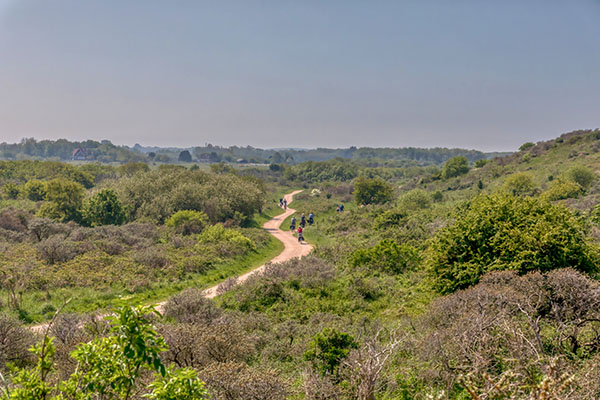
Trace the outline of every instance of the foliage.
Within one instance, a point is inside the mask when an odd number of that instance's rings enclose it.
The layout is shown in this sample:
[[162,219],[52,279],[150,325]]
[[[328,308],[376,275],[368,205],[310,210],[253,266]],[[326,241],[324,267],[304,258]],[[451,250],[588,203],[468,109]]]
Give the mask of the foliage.
[[33,201],[40,201],[44,200],[46,194],[46,190],[45,183],[40,180],[34,179],[28,181],[25,183],[23,191],[26,198]]
[[352,349],[358,348],[358,344],[350,334],[344,332],[340,332],[334,329],[326,328],[315,336],[309,345],[309,349],[304,354],[304,359],[312,363],[313,367],[323,375],[327,375],[336,376],[342,360],[346,358]]
[[392,199],[393,195],[393,189],[391,185],[379,178],[368,179],[370,178],[359,177],[354,183],[355,193],[354,193],[356,201],[359,205],[378,204],[386,203]]
[[56,178],[46,183],[45,196],[45,201],[39,211],[40,216],[54,219],[61,222],[72,221],[81,221],[81,215],[80,211],[82,206],[84,193],[84,187],[78,183],[61,178]]
[[192,161],[192,157],[189,151],[188,150],[184,150],[180,152],[178,156],[178,161],[181,162],[190,162]]
[[581,186],[577,183],[571,180],[558,179],[554,181],[550,187],[550,188],[543,192],[541,195],[542,198],[549,201],[555,201],[578,197],[582,194],[583,190]]
[[216,224],[205,229],[198,237],[198,242],[201,244],[212,244],[218,246],[218,253],[221,255],[238,255],[245,254],[251,251],[255,251],[257,246],[248,238],[238,231],[234,229],[226,228],[220,224]]
[[2,192],[6,198],[11,199],[16,199],[19,195],[20,191],[19,187],[15,184],[11,182],[7,183],[2,186]]
[[581,165],[577,165],[568,169],[564,174],[564,178],[572,181],[578,184],[585,190],[586,190],[596,181],[598,177],[596,173],[589,168],[585,166]]
[[485,159],[480,159],[476,161],[475,160],[474,167],[477,168],[481,168],[488,164],[489,160]]
[[529,149],[533,147],[534,147],[535,144],[531,142],[526,142],[519,147],[519,151],[524,151]]
[[389,239],[384,239],[375,246],[367,249],[359,249],[352,253],[350,260],[350,264],[354,267],[362,267],[371,268],[391,273],[401,273],[416,266],[420,258],[417,250],[411,246],[404,244],[401,245],[396,242]]
[[206,214],[200,211],[188,210],[180,210],[175,213],[165,221],[165,225],[174,229],[178,233],[185,235],[200,233],[204,228],[208,220]]
[[334,181],[348,181],[358,176],[358,168],[355,164],[343,159],[337,158],[336,159],[327,161],[308,161],[286,169],[284,175],[287,179],[305,182],[320,182],[333,180]]
[[531,195],[535,189],[534,178],[531,173],[524,172],[520,172],[509,176],[504,183],[503,188],[506,192],[515,196]]
[[120,201],[115,191],[111,189],[103,189],[90,198],[84,203],[82,212],[83,220],[89,225],[93,227],[103,225],[122,225],[126,220],[126,214]]
[[55,347],[51,338],[44,336],[42,343],[35,346],[32,351],[38,358],[38,363],[32,370],[14,368],[12,376],[13,387],[5,392],[4,399],[39,399],[51,396],[56,399],[64,397],[78,399],[98,398],[130,400],[140,388],[140,381],[146,372],[152,372],[156,378],[148,387],[147,396],[152,399],[201,399],[209,397],[201,382],[192,370],[166,367],[159,356],[167,348],[163,339],[155,330],[147,317],[154,309],[147,307],[122,307],[117,312],[117,316],[112,318],[112,327],[108,336],[96,338],[90,342],[79,344],[71,356],[77,365],[74,372],[65,380],[54,384],[48,379],[54,368]]
[[552,269],[570,266],[586,272],[595,271],[598,260],[597,249],[587,242],[584,225],[571,211],[560,205],[555,205],[536,198],[524,198],[501,194],[486,196],[479,196],[457,212],[454,223],[440,230],[433,240],[428,250],[428,264],[435,288],[444,294],[476,284],[482,275],[488,271],[508,269],[523,273],[533,270],[546,271]]
[[422,209],[426,209],[431,207],[431,202],[432,198],[429,193],[423,190],[419,189],[414,189],[402,195],[399,200],[400,207],[404,210],[410,211],[414,211]]
[[466,174],[469,170],[469,164],[467,158],[463,156],[457,156],[450,159],[444,163],[442,170],[442,176],[445,180],[451,178]]

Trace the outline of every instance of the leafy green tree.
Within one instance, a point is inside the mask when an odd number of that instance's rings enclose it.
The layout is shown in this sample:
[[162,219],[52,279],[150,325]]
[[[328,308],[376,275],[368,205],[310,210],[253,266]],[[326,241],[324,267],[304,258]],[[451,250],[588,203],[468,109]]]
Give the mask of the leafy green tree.
[[597,175],[594,171],[587,167],[582,165],[573,166],[564,173],[563,177],[567,179],[577,183],[585,190],[589,188],[597,179]]
[[354,182],[355,198],[356,202],[361,205],[376,204],[380,204],[385,203],[391,200],[393,196],[393,189],[391,185],[379,178],[370,178],[360,177]]
[[192,161],[192,157],[189,151],[188,150],[184,150],[179,153],[178,160],[180,162],[190,162]]
[[132,176],[138,173],[149,172],[150,168],[146,163],[142,162],[132,162],[121,165],[118,169],[120,174],[124,176]]
[[62,178],[56,178],[46,183],[46,193],[45,198],[46,202],[42,205],[39,211],[40,216],[54,219],[61,222],[74,221],[81,221],[81,209],[85,190],[83,186],[78,183]]
[[192,210],[180,210],[175,213],[165,221],[165,225],[174,229],[175,231],[184,235],[188,235],[201,232],[206,225],[208,218],[204,212]]
[[513,196],[505,194],[497,194],[488,196],[479,196],[457,211],[455,222],[439,231],[432,241],[428,250],[427,264],[435,288],[442,293],[447,293],[476,284],[482,275],[493,270],[513,270],[523,273],[533,270],[547,271],[555,268],[572,267],[585,272],[595,271],[599,260],[597,248],[588,242],[585,227],[580,219],[564,206],[550,203],[538,198]]
[[475,160],[474,167],[477,168],[481,168],[486,165],[489,161],[490,160],[484,159],[480,159],[476,161]]
[[503,186],[503,188],[506,192],[516,196],[529,195],[533,193],[535,188],[534,179],[533,174],[525,172],[520,172],[511,175],[507,178]]
[[308,349],[303,356],[305,360],[311,362],[314,368],[324,375],[337,376],[338,370],[341,363],[348,355],[352,349],[358,348],[358,344],[350,334],[329,328],[325,328],[315,336]]
[[442,170],[442,176],[445,180],[451,178],[466,174],[469,170],[469,164],[467,158],[463,156],[457,156],[451,158],[444,163]]
[[[71,355],[76,364],[74,371],[66,380],[56,382],[52,377],[54,362],[55,348],[52,338],[45,336],[40,344],[36,345],[32,350],[39,360],[33,369],[13,368],[12,375],[12,385],[5,390],[2,399],[36,400],[50,398],[57,400],[66,398],[73,399],[113,399],[128,400],[146,392],[145,397],[158,400],[208,399],[208,393],[192,369],[177,369],[173,366],[165,367],[159,354],[167,349],[165,342],[152,326],[148,315],[156,311],[149,307],[121,307],[112,319],[112,327],[109,335],[78,345]],[[154,374],[155,380],[145,388],[141,387],[141,378],[149,373]]]
[[41,201],[44,199],[46,192],[45,186],[46,186],[45,182],[40,180],[34,179],[26,182],[24,186],[24,194],[27,199],[34,201]]
[[84,221],[92,227],[104,225],[122,225],[126,220],[126,214],[120,201],[115,191],[111,189],[104,189],[99,192],[90,198],[84,203],[82,212]]

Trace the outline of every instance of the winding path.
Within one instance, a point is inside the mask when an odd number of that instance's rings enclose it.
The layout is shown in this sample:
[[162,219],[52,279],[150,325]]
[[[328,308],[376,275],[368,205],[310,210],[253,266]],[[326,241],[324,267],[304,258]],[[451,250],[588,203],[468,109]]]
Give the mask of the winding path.
[[[299,243],[289,230],[280,230],[281,225],[286,218],[296,212],[296,210],[288,207],[286,211],[266,222],[263,227],[269,233],[284,244],[284,250],[277,256],[270,260],[267,264],[284,262],[293,258],[300,258],[309,254],[313,247],[307,243]],[[266,268],[266,264],[254,269],[237,277],[236,284],[240,284],[244,282],[253,275],[258,274]],[[204,290],[204,294],[206,298],[215,298],[218,294],[218,284]],[[48,322],[29,327],[35,332],[42,333],[48,328]],[[293,202],[293,197],[303,190],[297,190],[284,196],[288,205]],[[156,310],[162,313],[167,300],[156,304]]]

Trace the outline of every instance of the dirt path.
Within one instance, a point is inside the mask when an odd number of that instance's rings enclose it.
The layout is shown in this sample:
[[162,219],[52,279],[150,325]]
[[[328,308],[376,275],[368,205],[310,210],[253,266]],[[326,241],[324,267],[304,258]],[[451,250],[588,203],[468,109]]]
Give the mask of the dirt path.
[[[295,258],[299,258],[307,255],[312,251],[312,246],[307,243],[299,243],[289,230],[281,230],[280,226],[287,217],[295,213],[297,211],[288,207],[284,213],[277,216],[266,222],[263,227],[268,232],[284,244],[284,249],[280,254],[269,261],[268,263],[280,263]],[[243,283],[250,277],[263,271],[266,265],[263,265],[237,277],[237,284]],[[215,285],[204,290],[205,297],[209,298],[213,298],[217,296],[217,289],[220,285]],[[30,327],[35,332],[42,333],[48,328],[48,323],[43,323]],[[303,190],[297,190],[284,196],[288,205],[293,202],[293,197]],[[156,308],[159,312],[163,312],[166,300],[157,304]]]

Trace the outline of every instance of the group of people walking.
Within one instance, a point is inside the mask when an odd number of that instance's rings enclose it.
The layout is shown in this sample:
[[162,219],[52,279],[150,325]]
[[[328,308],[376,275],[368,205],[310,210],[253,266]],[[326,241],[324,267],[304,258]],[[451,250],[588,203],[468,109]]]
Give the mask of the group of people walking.
[[303,235],[303,230],[306,226],[306,224],[311,225],[315,224],[314,223],[314,215],[311,211],[308,216],[308,220],[303,212],[301,215],[299,225],[296,231],[296,226],[297,220],[295,216],[292,216],[291,222],[290,229],[293,232],[297,231],[298,236],[298,240],[300,243],[304,240]]

